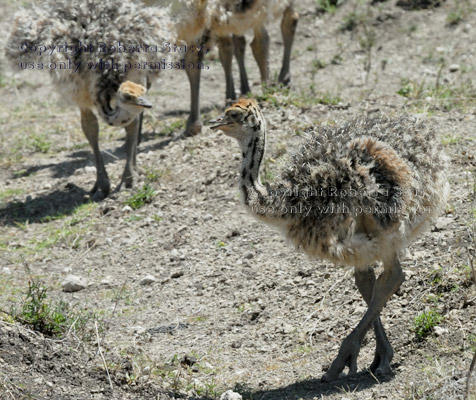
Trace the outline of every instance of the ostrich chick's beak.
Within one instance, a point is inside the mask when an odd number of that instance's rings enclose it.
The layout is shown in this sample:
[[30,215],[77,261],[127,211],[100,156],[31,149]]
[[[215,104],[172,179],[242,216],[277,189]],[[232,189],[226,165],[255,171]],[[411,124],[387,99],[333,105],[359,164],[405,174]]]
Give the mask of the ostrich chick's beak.
[[209,125],[213,125],[215,126],[210,126],[210,129],[215,130],[222,128],[223,126],[230,125],[231,123],[227,121],[226,121],[224,116],[222,116],[218,118],[217,119],[208,121],[207,124]]
[[152,108],[152,104],[147,100],[144,97],[140,96],[136,99],[136,104],[144,108]]

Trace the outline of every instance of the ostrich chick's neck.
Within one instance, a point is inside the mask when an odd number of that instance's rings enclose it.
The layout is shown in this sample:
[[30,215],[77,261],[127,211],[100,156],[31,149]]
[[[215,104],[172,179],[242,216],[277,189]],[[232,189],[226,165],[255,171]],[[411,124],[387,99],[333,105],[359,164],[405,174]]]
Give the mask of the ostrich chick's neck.
[[260,169],[265,150],[266,135],[264,122],[258,119],[256,124],[249,128],[253,133],[248,136],[240,145],[242,151],[243,159],[241,167],[240,183],[240,187],[245,205],[253,209],[256,207],[263,207],[266,203],[266,197],[268,193],[265,187],[261,184],[260,177]]

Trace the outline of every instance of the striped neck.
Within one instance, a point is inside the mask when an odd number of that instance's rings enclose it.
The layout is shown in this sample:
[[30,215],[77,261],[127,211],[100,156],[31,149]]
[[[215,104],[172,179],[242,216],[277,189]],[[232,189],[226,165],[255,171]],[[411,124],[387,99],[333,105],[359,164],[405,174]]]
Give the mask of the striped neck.
[[262,206],[265,202],[265,198],[268,194],[266,188],[261,184],[260,175],[260,169],[265,151],[266,139],[266,128],[264,119],[261,119],[261,124],[253,126],[253,135],[250,136],[248,141],[241,146],[243,153],[243,159],[241,167],[240,184],[240,188],[245,205],[253,209],[256,207]]

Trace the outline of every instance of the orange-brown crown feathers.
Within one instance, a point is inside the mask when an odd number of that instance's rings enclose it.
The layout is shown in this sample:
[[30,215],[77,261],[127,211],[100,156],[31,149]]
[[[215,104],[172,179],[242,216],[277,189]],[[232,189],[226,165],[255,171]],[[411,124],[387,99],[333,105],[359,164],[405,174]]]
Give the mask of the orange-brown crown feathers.
[[245,98],[240,98],[240,99],[225,110],[225,113],[232,109],[237,108],[247,109],[253,107],[258,107],[258,106],[257,102],[253,99]]
[[125,81],[120,85],[119,90],[120,92],[131,95],[137,97],[139,97],[145,94],[147,90],[144,86],[135,83],[131,81]]
[[262,116],[256,101],[252,99],[242,98],[236,102],[225,110],[225,114],[213,121],[208,122],[214,126],[209,127],[213,130],[220,130],[227,135],[235,138],[240,141],[249,136],[249,134],[253,135],[265,128],[265,123]]

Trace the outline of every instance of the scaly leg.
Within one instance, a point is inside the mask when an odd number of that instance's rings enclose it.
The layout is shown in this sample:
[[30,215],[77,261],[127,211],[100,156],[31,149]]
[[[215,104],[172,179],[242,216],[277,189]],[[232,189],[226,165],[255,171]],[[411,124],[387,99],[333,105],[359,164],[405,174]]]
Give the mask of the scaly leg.
[[126,141],[125,145],[126,149],[126,162],[120,186],[124,183],[127,188],[131,188],[133,185],[137,177],[137,166],[136,162],[137,150],[137,140],[139,132],[140,124],[140,117],[137,117],[134,121],[125,127],[126,133]]
[[[380,317],[377,317],[373,322],[376,339],[376,347],[375,356],[370,368],[371,371],[376,374],[381,375],[387,374],[391,372],[391,367],[390,363],[393,357],[393,349],[387,337],[381,322]],[[367,305],[370,305],[374,286],[376,279],[374,269],[363,270],[355,269],[355,282]]]
[[140,144],[142,140],[142,135],[143,117],[143,113],[144,115],[143,111],[139,116],[139,127],[137,141],[137,145],[141,145]]
[[219,37],[217,41],[218,41],[219,55],[220,60],[225,73],[226,87],[226,102],[236,99],[232,71],[233,49],[233,41],[231,36],[227,36],[223,37]]
[[244,36],[239,36],[233,35],[234,54],[238,63],[240,74],[240,89],[241,95],[245,95],[251,91],[249,87],[245,64],[245,58],[246,40]]
[[253,55],[258,65],[260,71],[261,79],[262,83],[267,83],[269,78],[269,36],[265,27],[260,27],[262,28],[254,30],[254,38],[250,45],[251,46]]
[[281,30],[283,39],[284,47],[283,61],[282,68],[279,75],[279,82],[285,85],[289,84],[291,79],[290,70],[290,65],[291,51],[293,43],[297,25],[299,17],[298,13],[294,12],[292,6],[288,6],[285,11],[282,19],[281,26]]
[[90,109],[86,108],[87,109],[80,109],[81,117],[81,123],[82,129],[86,137],[92,148],[94,154],[97,173],[96,182],[92,190],[93,200],[98,201],[102,200],[109,194],[110,188],[110,183],[99,148],[98,141],[99,127],[97,117]]
[[[203,52],[187,52],[184,59],[186,67],[190,63],[194,63],[194,68],[186,68],[187,76],[189,80],[191,93],[191,110],[187,122],[184,134],[187,136],[195,135],[201,132],[202,124],[200,118],[200,84],[201,70],[197,65],[203,61]],[[204,36],[200,42],[202,45],[207,41]]]
[[366,333],[370,327],[378,317],[385,304],[398,289],[404,281],[404,275],[396,255],[392,261],[384,263],[384,270],[380,277],[376,280],[373,290],[372,298],[367,311],[362,319],[354,330],[344,340],[340,347],[338,355],[327,372],[322,378],[323,381],[331,381],[337,378],[347,365],[349,368],[349,375],[354,375],[357,371],[357,359],[363,339]]

